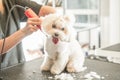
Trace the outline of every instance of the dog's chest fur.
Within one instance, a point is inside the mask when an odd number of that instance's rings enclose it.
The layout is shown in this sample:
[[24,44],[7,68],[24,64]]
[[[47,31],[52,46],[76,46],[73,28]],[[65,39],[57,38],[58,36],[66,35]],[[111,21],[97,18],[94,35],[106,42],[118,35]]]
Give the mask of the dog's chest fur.
[[[48,37],[50,38],[47,38],[45,46],[45,49],[49,56],[50,57],[53,59],[56,59],[58,55],[63,53],[65,52],[68,53],[68,49],[67,51],[69,44],[70,43],[64,42],[59,41],[57,44],[53,43],[52,38],[53,37]],[[65,54],[63,54],[63,55],[64,55]]]

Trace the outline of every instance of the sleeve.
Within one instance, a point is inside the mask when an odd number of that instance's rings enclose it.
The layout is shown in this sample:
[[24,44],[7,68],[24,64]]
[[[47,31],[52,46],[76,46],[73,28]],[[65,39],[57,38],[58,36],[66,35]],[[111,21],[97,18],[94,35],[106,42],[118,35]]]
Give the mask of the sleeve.
[[0,25],[0,39],[2,39],[4,35],[4,32],[3,34],[2,30]]
[[[20,6],[26,7],[26,6],[30,8],[38,15],[40,10],[42,6],[42,5],[39,4],[33,1],[29,0],[15,0],[15,3],[18,5],[22,5]],[[26,21],[27,19],[27,18],[24,14],[24,10],[23,10],[19,8],[18,9],[18,13],[21,21]]]

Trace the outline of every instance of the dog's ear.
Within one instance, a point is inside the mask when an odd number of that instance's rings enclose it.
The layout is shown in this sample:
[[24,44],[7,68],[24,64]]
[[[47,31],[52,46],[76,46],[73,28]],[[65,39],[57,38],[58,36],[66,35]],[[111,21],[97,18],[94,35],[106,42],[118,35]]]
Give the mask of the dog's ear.
[[58,14],[50,14],[45,16],[44,16],[42,20],[41,27],[43,31],[48,32],[46,31],[50,28],[48,27],[51,27],[52,23],[56,20],[57,17],[58,19]]
[[76,39],[76,32],[74,28],[73,28],[75,21],[75,16],[72,14],[65,14],[64,16],[64,20],[65,20],[69,27],[69,40],[67,41],[74,41],[72,40]]
[[77,33],[74,28],[70,28],[72,29],[69,34],[70,34],[69,37],[69,41],[72,41],[76,39]]
[[64,17],[65,20],[68,24],[73,25],[75,22],[75,16],[72,14],[65,14]]

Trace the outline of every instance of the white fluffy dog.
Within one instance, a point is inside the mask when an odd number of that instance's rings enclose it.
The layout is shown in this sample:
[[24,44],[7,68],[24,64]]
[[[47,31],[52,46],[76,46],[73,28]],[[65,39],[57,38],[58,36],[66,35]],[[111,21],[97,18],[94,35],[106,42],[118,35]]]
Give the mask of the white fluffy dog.
[[85,60],[84,56],[83,52],[82,52],[80,44],[77,42],[76,38],[76,34],[74,28],[73,30],[74,17],[70,16],[67,16],[52,14],[45,16],[45,19],[44,17],[41,27],[42,25],[42,31],[46,33],[48,37],[47,37],[45,45],[45,58],[43,64],[41,66],[41,71],[49,71],[53,74],[58,74],[60,73],[66,68],[67,71],[70,72],[80,72],[84,64],[84,58]]

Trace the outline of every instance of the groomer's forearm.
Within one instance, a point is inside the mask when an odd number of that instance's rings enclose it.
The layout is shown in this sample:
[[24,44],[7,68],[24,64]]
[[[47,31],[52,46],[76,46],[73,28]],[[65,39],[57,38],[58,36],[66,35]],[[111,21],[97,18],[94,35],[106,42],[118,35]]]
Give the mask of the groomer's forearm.
[[42,6],[39,13],[39,16],[44,16],[49,14],[57,12],[56,11],[56,9],[50,6]]
[[[2,54],[4,54],[15,46],[20,42],[21,42],[22,39],[26,36],[24,32],[21,31],[23,30],[20,30],[16,32],[10,36],[5,39],[5,43],[4,48]],[[1,40],[0,41],[0,52],[1,54],[1,50],[3,46],[2,47],[3,43],[3,39]]]

